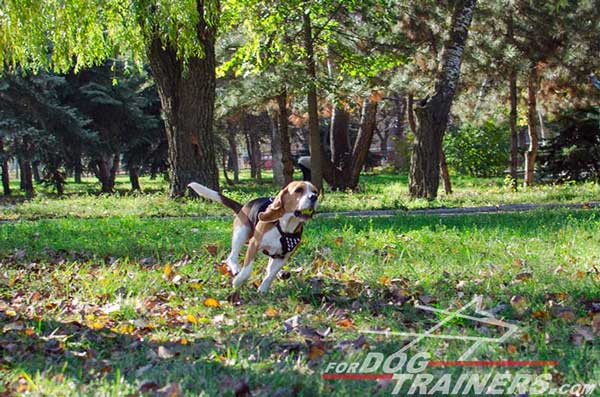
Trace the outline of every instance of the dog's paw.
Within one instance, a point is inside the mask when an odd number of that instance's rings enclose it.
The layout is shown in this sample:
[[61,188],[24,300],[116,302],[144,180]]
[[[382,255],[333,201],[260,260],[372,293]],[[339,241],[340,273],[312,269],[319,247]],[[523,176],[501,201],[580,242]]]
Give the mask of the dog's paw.
[[226,264],[228,268],[230,273],[234,276],[235,276],[240,272],[240,268],[238,264],[233,262],[227,262]]

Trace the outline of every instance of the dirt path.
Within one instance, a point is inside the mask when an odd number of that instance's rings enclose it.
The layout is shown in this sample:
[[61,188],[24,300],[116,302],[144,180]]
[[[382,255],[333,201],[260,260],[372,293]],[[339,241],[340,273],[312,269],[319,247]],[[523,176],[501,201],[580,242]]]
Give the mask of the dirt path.
[[[393,209],[328,212],[317,213],[316,217],[323,218],[348,217],[389,217],[399,215],[432,215],[447,216],[477,214],[485,214],[504,213],[528,211],[540,209],[587,209],[600,208],[600,201],[593,201],[593,202],[561,204],[560,203],[550,204],[511,204],[491,206],[422,209],[410,210]],[[220,216],[203,216],[159,217],[148,217],[154,219],[161,219],[165,220],[178,219],[230,219],[231,215],[224,215]],[[0,225],[26,221],[50,220],[63,218],[42,218],[31,220],[24,219],[4,220],[0,220]],[[99,219],[97,218],[80,218],[83,219]]]
[[334,217],[339,216],[362,217],[373,217],[401,215],[434,215],[449,216],[454,215],[477,214],[502,213],[527,211],[539,209],[583,209],[600,208],[600,202],[588,202],[584,203],[556,204],[512,204],[489,206],[468,207],[446,208],[419,209],[415,210],[377,210],[355,211],[331,212],[319,213],[318,217]]

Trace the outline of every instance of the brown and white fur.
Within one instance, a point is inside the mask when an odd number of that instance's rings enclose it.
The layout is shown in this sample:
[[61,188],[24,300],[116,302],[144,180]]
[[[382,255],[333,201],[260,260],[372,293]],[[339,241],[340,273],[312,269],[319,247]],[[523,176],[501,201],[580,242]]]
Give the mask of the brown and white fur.
[[[302,181],[294,181],[281,190],[264,212],[257,213],[257,206],[266,205],[267,198],[261,198],[253,200],[243,206],[239,203],[226,197],[219,193],[197,183],[193,182],[188,185],[194,192],[203,197],[219,203],[233,210],[236,214],[233,226],[232,244],[231,251],[226,261],[228,268],[235,276],[233,282],[234,288],[238,288],[247,281],[251,274],[254,261],[257,252],[264,252],[276,257],[284,252],[280,241],[281,235],[276,227],[277,220],[282,231],[286,233],[294,233],[300,230],[305,222],[312,217],[312,213],[316,210],[318,191],[310,182]],[[265,277],[258,290],[263,293],[267,292],[276,275],[297,248],[297,245],[292,252],[288,252],[281,258],[270,257]],[[248,246],[243,264],[240,270],[238,260],[242,247],[247,241]],[[310,215],[303,215],[308,211]]]

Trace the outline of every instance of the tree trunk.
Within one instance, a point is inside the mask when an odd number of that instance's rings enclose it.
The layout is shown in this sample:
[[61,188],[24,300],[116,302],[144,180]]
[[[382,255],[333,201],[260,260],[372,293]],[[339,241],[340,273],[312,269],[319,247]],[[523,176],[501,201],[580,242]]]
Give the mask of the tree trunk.
[[130,166],[128,169],[129,177],[131,185],[131,191],[141,191],[141,187],[139,181],[139,167],[134,166]]
[[316,82],[316,68],[314,58],[313,42],[311,20],[308,12],[303,12],[303,19],[304,47],[306,53],[305,59],[307,70],[308,78],[307,82],[308,86],[307,96],[309,123],[309,137],[311,164],[311,181],[321,193],[323,190],[323,152],[320,135],[319,127]]
[[283,170],[284,184],[286,185],[293,180],[294,164],[291,151],[291,141],[288,126],[287,99],[287,92],[284,90],[281,94],[277,96],[278,112],[278,126],[281,143],[281,160],[283,164]]
[[436,80],[435,91],[431,98],[427,98],[419,103],[415,109],[418,120],[411,165],[409,190],[412,197],[426,198],[432,200],[436,198],[439,185],[441,151],[443,136],[447,126],[451,106],[459,79],[463,53],[476,2],[476,0],[459,0],[456,4],[452,19],[450,36],[444,47],[442,58],[442,66]]
[[37,161],[31,163],[33,179],[35,183],[39,183],[41,182],[41,178],[39,170],[39,162]]
[[405,96],[401,95],[393,99],[395,107],[397,124],[391,134],[394,146],[393,153],[393,166],[396,172],[406,170],[408,165],[408,147],[406,126],[407,124],[407,101]]
[[10,171],[9,167],[8,160],[5,156],[3,140],[0,137],[0,159],[1,165],[2,177],[3,195],[7,196],[11,195],[10,182]]
[[250,175],[252,179],[256,179],[256,173],[255,162],[253,157],[252,146],[250,140],[250,134],[245,128],[244,131],[244,135],[246,143],[246,147],[250,169]]
[[64,193],[64,187],[65,179],[63,174],[57,169],[54,171],[53,178],[54,183],[57,193],[57,195],[62,196]]
[[407,108],[408,122],[410,130],[413,134],[416,134],[417,130],[414,107],[414,96],[411,92],[408,96],[407,101]]
[[96,161],[96,176],[101,183],[101,193],[113,193],[113,184],[111,184],[110,170],[109,168],[107,159],[101,158]]
[[237,144],[235,135],[235,129],[231,127],[228,127],[227,132],[227,138],[229,145],[230,149],[230,153],[229,157],[231,162],[233,173],[233,178],[234,176],[233,183],[239,183],[239,166],[238,157],[239,157]]
[[233,183],[229,177],[228,173],[228,169],[227,165],[228,161],[228,154],[224,151],[223,150],[222,157],[222,166],[224,178],[226,182],[227,185],[233,185]]
[[214,43],[216,26],[208,26],[204,20],[203,2],[197,2],[199,10],[198,35],[204,54],[204,58],[192,57],[185,62],[177,56],[177,51],[171,44],[162,42],[157,36],[150,43],[147,54],[154,79],[157,83],[157,87],[161,102],[168,143],[169,176],[170,186],[169,192],[171,197],[184,195],[190,182],[194,181],[218,191],[218,171],[216,159],[213,126],[216,81],[215,72],[215,54]]
[[[510,157],[510,172],[512,189],[517,192],[518,186],[518,139],[517,120],[518,116],[517,87],[517,70],[512,66],[509,75],[509,86],[510,108],[510,114],[509,118],[510,130],[511,152]],[[512,12],[508,15],[507,28],[507,34],[509,41],[512,41],[514,37],[514,26]]]
[[113,155],[111,169],[110,167],[109,185],[110,183],[111,192],[114,188],[116,180],[116,176],[119,170],[120,166],[120,153],[117,149]]
[[19,161],[20,175],[20,186],[22,191],[24,191],[27,197],[32,197],[34,194],[34,188],[32,174],[32,170],[30,161],[19,157],[18,163]]
[[335,167],[338,171],[332,173],[333,180],[328,182],[334,190],[343,190],[347,188],[348,182],[351,175],[351,170],[352,156],[349,133],[349,123],[350,117],[347,111],[341,105],[336,104],[332,112],[330,131],[331,164],[325,164],[329,162],[324,162],[323,168]]
[[518,188],[518,140],[517,119],[518,115],[517,102],[517,79],[516,70],[512,69],[509,76],[510,96],[510,116],[509,120],[510,126],[510,139],[511,143],[510,166],[511,185],[515,192]]
[[360,129],[355,142],[352,155],[352,166],[350,182],[347,186],[354,189],[358,186],[360,173],[364,165],[367,158],[376,126],[377,111],[378,105],[378,101],[373,98],[363,100],[363,107],[361,117],[361,122]]
[[82,169],[81,158],[76,158],[73,170],[74,183],[79,184],[83,183],[82,182]]
[[532,186],[534,183],[534,176],[535,162],[537,155],[538,148],[537,119],[537,103],[536,99],[537,83],[537,68],[535,64],[531,65],[528,81],[528,129],[529,145],[528,149],[525,153],[525,167],[524,186]]
[[445,154],[442,147],[440,154],[441,152],[440,159],[440,170],[442,177],[443,185],[445,193],[448,195],[452,194],[452,186],[450,177],[446,160]]
[[271,118],[270,116],[271,124],[271,129],[272,133],[271,140],[272,169],[273,175],[273,184],[279,187],[283,187],[286,185],[283,171],[282,152],[282,148],[280,132],[277,121],[278,118],[276,113],[274,111]]
[[252,148],[254,162],[255,176],[256,180],[261,182],[262,178],[262,155],[260,145],[260,138],[254,134],[250,133],[250,140]]

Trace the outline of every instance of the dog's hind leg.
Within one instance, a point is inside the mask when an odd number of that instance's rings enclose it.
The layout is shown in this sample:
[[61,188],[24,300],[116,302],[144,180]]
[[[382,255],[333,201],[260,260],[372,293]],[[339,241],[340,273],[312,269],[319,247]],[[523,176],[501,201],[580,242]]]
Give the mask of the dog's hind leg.
[[249,226],[236,222],[235,222],[234,226],[234,230],[232,236],[231,251],[229,255],[226,260],[227,266],[234,276],[239,273],[240,269],[238,260],[242,248],[251,235],[251,230]]
[[233,285],[236,289],[246,282],[251,275],[253,266],[253,262],[258,249],[259,244],[257,242],[253,237],[250,241],[246,254],[244,262],[244,265],[241,270],[233,280]]

